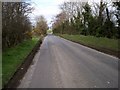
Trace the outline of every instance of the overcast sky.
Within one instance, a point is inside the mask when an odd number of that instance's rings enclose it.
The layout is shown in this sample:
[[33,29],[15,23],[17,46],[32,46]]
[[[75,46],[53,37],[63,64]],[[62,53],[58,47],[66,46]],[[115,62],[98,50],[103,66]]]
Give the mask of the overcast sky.
[[59,13],[60,12],[59,5],[64,1],[62,0],[31,0],[31,3],[34,8],[34,10],[30,16],[31,18],[32,23],[35,23],[35,17],[41,15],[45,16],[46,20],[47,18],[48,24],[49,24],[53,17]]
[[[35,17],[41,15],[45,16],[45,17],[47,20],[49,27],[50,25],[50,23],[53,17],[57,15],[60,11],[59,6],[61,4],[65,1],[70,1],[68,0],[30,0],[31,3],[34,8],[34,10],[32,14],[30,15],[31,19],[31,21],[34,25],[35,21]],[[90,1],[99,2],[99,0],[89,0],[90,3]],[[80,0],[83,1],[88,1],[86,0]],[[70,0],[73,1],[75,0]]]

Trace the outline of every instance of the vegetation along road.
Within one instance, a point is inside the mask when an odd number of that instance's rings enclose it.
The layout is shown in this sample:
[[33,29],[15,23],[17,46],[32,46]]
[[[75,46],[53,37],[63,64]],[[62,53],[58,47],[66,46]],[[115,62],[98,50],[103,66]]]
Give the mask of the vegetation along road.
[[60,1],[54,0],[31,0],[29,1],[23,0],[23,2],[2,2],[1,8],[2,13],[1,14],[2,18],[0,18],[2,22],[1,28],[2,30],[1,37],[1,41],[2,41],[0,46],[2,50],[0,52],[1,56],[0,57],[1,59],[0,80],[2,80],[2,84],[0,81],[0,89],[11,88],[62,88],[109,88],[118,88],[118,71],[118,67],[120,63],[118,63],[120,56],[120,49],[119,45],[120,37],[120,0],[107,0],[85,0],[85,2],[82,0],[58,0]]
[[111,56],[107,54],[102,53],[95,50],[78,44],[53,35],[49,35],[47,36],[46,36],[40,49],[36,55],[33,61],[33,63],[26,74],[18,88],[61,88],[59,87],[68,88],[96,88],[94,87],[101,88],[117,88],[118,86],[118,58]]

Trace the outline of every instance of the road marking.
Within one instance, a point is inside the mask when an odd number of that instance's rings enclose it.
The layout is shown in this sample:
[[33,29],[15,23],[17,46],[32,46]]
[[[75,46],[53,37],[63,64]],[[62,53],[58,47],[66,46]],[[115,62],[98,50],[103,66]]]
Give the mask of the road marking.
[[108,53],[101,52],[97,50],[83,45],[78,43],[76,43],[72,41],[62,38],[59,39],[63,39],[63,40],[76,45],[79,45],[85,48],[99,53],[110,57],[115,59],[120,60],[118,57],[107,54]]

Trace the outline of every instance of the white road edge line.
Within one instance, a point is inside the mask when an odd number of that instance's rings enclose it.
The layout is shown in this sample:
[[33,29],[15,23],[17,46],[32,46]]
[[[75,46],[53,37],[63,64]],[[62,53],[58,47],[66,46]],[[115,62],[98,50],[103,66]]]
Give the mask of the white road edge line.
[[65,39],[59,36],[56,37],[58,37],[65,40],[66,41],[70,42],[74,44],[83,46],[85,48],[92,50],[101,54],[103,54],[112,58],[120,60],[118,57],[107,54],[103,52],[101,52],[95,49],[93,49],[89,47],[85,46],[81,44],[76,43],[72,41]]

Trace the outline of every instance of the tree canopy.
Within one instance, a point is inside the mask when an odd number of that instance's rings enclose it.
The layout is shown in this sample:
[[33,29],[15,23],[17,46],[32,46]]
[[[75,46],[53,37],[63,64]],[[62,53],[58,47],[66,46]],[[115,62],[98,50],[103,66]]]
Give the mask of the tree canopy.
[[3,49],[7,47],[10,47],[15,45],[21,42],[26,39],[31,38],[31,33],[30,35],[31,29],[31,23],[28,16],[31,12],[33,8],[29,6],[31,5],[29,3],[21,2],[2,2],[2,43]]
[[[120,38],[120,16],[120,1],[118,2],[105,2],[102,0],[99,2],[101,3],[96,3],[92,4],[92,5],[87,2],[64,2],[64,3],[60,5],[61,13],[59,13],[56,17],[52,26],[53,30],[54,33],[69,34],[75,34],[90,35],[98,37],[116,38]],[[116,18],[116,19],[113,18],[117,17]],[[118,23],[115,23],[116,22]]]

